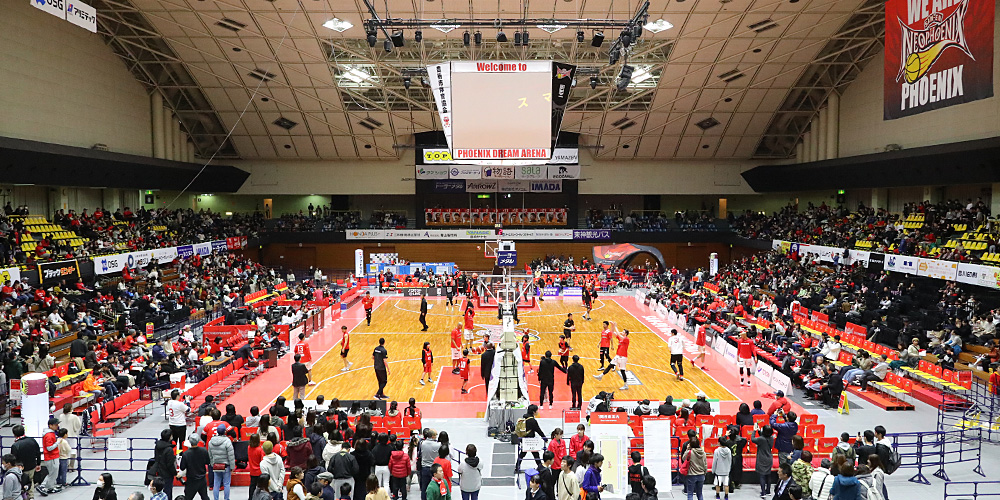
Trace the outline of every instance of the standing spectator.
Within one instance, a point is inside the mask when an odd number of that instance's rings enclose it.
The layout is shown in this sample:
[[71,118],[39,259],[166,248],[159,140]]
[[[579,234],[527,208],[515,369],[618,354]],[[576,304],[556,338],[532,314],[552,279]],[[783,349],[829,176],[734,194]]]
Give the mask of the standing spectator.
[[306,500],[306,495],[304,486],[302,482],[304,478],[304,472],[302,468],[295,466],[290,469],[288,483],[287,481],[286,489],[288,493],[287,500]]
[[[784,463],[790,463],[789,456],[794,451],[794,447],[792,443],[792,437],[796,435],[798,430],[798,424],[796,423],[797,415],[793,412],[785,413],[780,410],[770,416],[770,424],[773,431],[777,433],[775,440],[775,447],[778,451],[779,464]],[[785,422],[781,423],[776,422],[779,416],[784,418]]]
[[67,486],[67,476],[72,450],[68,440],[68,430],[64,428],[60,428],[58,433],[59,465],[59,472],[57,480],[57,484],[59,488],[63,488]]
[[423,433],[424,439],[420,441],[418,450],[419,460],[419,485],[421,493],[421,500],[426,500],[428,486],[432,480],[433,472],[432,474],[431,467],[438,454],[441,444],[436,440],[437,434],[433,429],[425,428]]
[[642,485],[643,492],[640,495],[640,500],[658,500],[658,492],[656,488],[656,481],[654,477],[648,475],[643,478]]
[[833,500],[861,500],[859,483],[855,475],[855,467],[849,464],[845,464],[840,467],[838,476],[834,480],[830,492]]
[[[374,458],[370,450],[370,443],[369,439],[357,439],[357,432],[355,448],[351,453],[354,457],[357,465],[357,469],[354,475],[354,500],[363,500],[367,492],[367,488],[365,484],[368,478],[374,471]],[[360,425],[361,419],[358,420]]]
[[250,497],[250,500],[272,500],[273,497],[269,494],[270,476],[263,472],[259,477],[256,478],[254,483],[250,484],[253,489],[254,487],[254,494]]
[[830,459],[822,459],[820,467],[815,469],[809,481],[810,491],[813,493],[812,498],[815,500],[829,500],[831,487],[835,477],[831,475],[830,470],[832,463]]
[[720,487],[724,494],[725,498],[729,499],[729,479],[733,462],[733,457],[732,450],[726,444],[725,438],[720,438],[718,447],[715,451],[713,457],[712,471],[715,478],[714,482],[715,486],[716,499],[720,499]]
[[194,500],[196,494],[200,496],[201,500],[209,500],[206,478],[209,470],[210,462],[210,455],[206,448],[198,446],[200,440],[196,433],[189,438],[190,448],[183,452],[180,464],[180,469],[184,471],[186,477],[184,491],[184,498]]
[[[527,432],[524,437],[531,437],[544,436],[544,433],[541,429],[537,421],[538,405],[530,404],[527,409],[527,413],[524,415],[525,423],[525,427]],[[521,472],[520,465],[527,452],[521,451],[518,455],[515,465],[515,472]],[[532,454],[536,463],[537,468],[541,468],[541,460],[538,452],[533,450]]]
[[297,399],[300,400],[305,398],[306,392],[305,390],[310,380],[309,371],[305,364],[301,362],[302,355],[298,354],[294,354],[294,362],[291,366],[291,373],[293,392],[293,399]]
[[849,442],[850,436],[847,432],[843,432],[840,436],[838,443],[831,454],[831,458],[834,462],[838,456],[843,456],[847,462],[854,466],[857,454]]
[[[223,423],[217,427],[217,432],[211,439],[208,446],[213,472],[213,500],[218,500],[220,490],[224,488],[225,492],[225,500],[230,500],[231,480],[231,476],[232,472],[235,468],[235,457],[234,448],[230,439],[225,435],[226,427]],[[304,495],[298,500],[304,500]]]
[[2,460],[2,465],[3,469],[2,474],[2,489],[0,489],[0,497],[3,500],[22,500],[22,490],[21,483],[23,471],[17,460],[13,454],[4,454]]
[[812,453],[808,450],[802,450],[800,457],[791,465],[791,471],[792,479],[803,489],[803,495],[807,497],[811,496],[810,480],[815,470],[811,464],[813,457]]
[[152,495],[150,500],[169,500],[168,495],[164,491],[165,483],[162,478],[154,478],[150,483],[149,488]]
[[529,485],[529,489],[526,493],[526,500],[550,500],[543,488],[542,479],[540,475],[536,475],[531,478]]
[[452,500],[451,493],[451,486],[450,482],[444,480],[444,471],[440,464],[434,463],[430,466],[431,480],[428,484],[424,493],[427,500]]
[[589,461],[589,467],[585,470],[583,481],[580,482],[580,489],[585,492],[589,500],[591,493],[595,493],[598,500],[600,497],[600,493],[604,491],[604,487],[602,483],[601,474],[601,470],[604,460],[603,454],[594,454]]
[[366,489],[367,493],[364,500],[389,500],[389,495],[386,489],[380,486],[378,478],[374,475],[370,475],[366,480]]
[[381,487],[389,488],[389,480],[390,476],[389,465],[391,459],[392,449],[389,443],[389,435],[386,433],[379,433],[375,439],[376,443],[372,448],[372,454],[374,461],[374,473]]
[[554,456],[554,463],[561,466],[562,457],[566,455],[566,445],[563,436],[563,432],[561,428],[555,428],[552,432],[547,446],[547,450],[552,452]]
[[541,489],[544,493],[546,498],[551,499],[555,499],[555,474],[551,467],[554,463],[554,457],[552,451],[546,451],[542,453],[543,465],[536,476],[539,480]]
[[44,460],[42,465],[46,468],[47,474],[42,484],[37,487],[38,491],[44,495],[56,492],[55,486],[58,474],[59,464],[58,436],[57,432],[59,428],[59,420],[51,417],[48,421],[48,431],[44,434],[42,439],[43,453]]
[[797,485],[791,476],[791,467],[786,463],[784,464],[780,464],[778,470],[778,482],[775,486],[774,500],[790,500],[789,488]]
[[260,465],[262,479],[265,475],[270,479],[268,483],[267,488],[272,500],[281,500],[285,473],[285,468],[282,459],[273,449],[273,443],[266,441],[262,444],[262,449],[264,456]]
[[330,460],[327,470],[334,475],[334,482],[333,487],[334,491],[341,491],[341,485],[348,484],[353,490],[355,485],[354,478],[358,470],[358,463],[354,455],[351,454],[349,444],[345,441],[342,447]]
[[406,482],[412,471],[411,462],[410,458],[403,449],[404,445],[404,440],[397,440],[391,453],[389,466],[390,474],[390,493],[394,500],[406,500],[408,488]]
[[173,434],[171,429],[164,429],[161,433],[161,437],[156,443],[154,449],[154,463],[151,473],[151,479],[155,477],[159,477],[163,479],[165,485],[161,489],[167,496],[172,498],[172,489],[174,477],[176,476],[176,456],[174,450],[174,446],[171,440]]
[[546,351],[544,355],[539,362],[537,374],[540,390],[539,407],[543,406],[545,402],[546,389],[548,392],[549,400],[549,404],[548,408],[551,409],[554,402],[553,398],[554,380],[554,373],[557,368],[563,372],[563,368],[552,358],[552,351]]
[[250,435],[249,439],[247,452],[248,458],[248,465],[247,470],[250,475],[249,495],[248,498],[252,500],[255,496],[254,494],[261,475],[261,462],[265,456],[261,444],[260,435],[256,433]]
[[494,359],[496,353],[495,346],[491,343],[487,343],[486,348],[481,357],[481,377],[487,385],[491,377]]
[[888,500],[889,499],[886,486],[885,485],[885,478],[886,474],[883,468],[880,458],[876,455],[869,455],[868,459],[868,463],[871,473],[875,490],[881,493],[883,499]]
[[[186,396],[182,401],[179,389],[173,389],[170,394],[171,399],[167,402],[166,409],[167,416],[172,438],[178,449],[183,449],[183,442],[186,438],[187,422],[187,416],[190,411],[190,403]],[[169,486],[166,491],[168,496],[170,495]]]
[[577,433],[571,437],[568,449],[568,455],[575,460],[579,452],[583,450],[585,443],[590,439],[585,435],[586,425],[580,422],[577,427]]
[[561,472],[558,476],[557,481],[557,500],[580,500],[580,485],[575,473],[573,473],[572,468],[574,461],[572,457],[567,455],[562,458],[561,465]]
[[[113,477],[110,473],[105,472],[100,475],[97,481],[97,486],[92,500],[117,500],[116,490],[115,492]],[[207,500],[207,493],[203,498]]]
[[639,494],[642,490],[641,481],[642,483],[642,478],[648,475],[648,470],[641,464],[641,454],[637,451],[632,451],[630,457],[631,465],[628,466],[627,475],[627,480],[631,493]]
[[694,439],[690,443],[687,450],[682,457],[682,461],[688,461],[689,465],[686,477],[687,487],[687,499],[692,500],[696,495],[699,500],[703,500],[703,490],[705,475],[707,472],[707,457],[698,439]]
[[755,472],[759,475],[761,491],[761,496],[771,495],[769,479],[773,465],[773,457],[772,450],[774,443],[773,436],[773,432],[770,426],[766,425],[761,428],[755,423],[754,430],[757,435],[750,441],[756,446],[756,450]]
[[477,449],[475,445],[470,443],[466,448],[466,457],[459,466],[458,472],[460,476],[459,484],[462,496],[462,500],[478,500],[479,492],[482,486],[482,473],[483,465],[477,454]]

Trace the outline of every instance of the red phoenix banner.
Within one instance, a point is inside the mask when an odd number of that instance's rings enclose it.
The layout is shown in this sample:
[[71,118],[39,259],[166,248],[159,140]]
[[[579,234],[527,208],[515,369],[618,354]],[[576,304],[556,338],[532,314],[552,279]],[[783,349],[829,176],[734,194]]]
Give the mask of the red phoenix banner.
[[885,20],[884,85],[884,120],[890,120],[986,98],[993,97],[994,0],[887,0]]

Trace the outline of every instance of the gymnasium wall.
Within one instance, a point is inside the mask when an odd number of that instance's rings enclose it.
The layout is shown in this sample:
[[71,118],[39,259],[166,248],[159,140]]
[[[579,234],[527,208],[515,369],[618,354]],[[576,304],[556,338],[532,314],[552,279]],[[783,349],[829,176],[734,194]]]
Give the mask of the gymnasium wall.
[[[299,269],[315,266],[326,269],[354,269],[354,250],[360,248],[365,251],[365,263],[371,253],[399,253],[401,258],[414,262],[455,262],[462,270],[477,271],[491,270],[494,263],[492,259],[485,259],[481,242],[443,243],[390,242],[379,244],[375,242],[356,242],[352,243],[311,244],[286,244],[274,243],[264,246],[260,253],[261,262],[268,265]],[[680,268],[707,267],[709,254],[717,251],[722,264],[729,263],[730,256],[736,257],[756,252],[755,250],[718,243],[695,243],[689,244],[667,243],[652,243],[646,245],[658,248],[662,253],[667,266],[676,266]],[[576,263],[585,256],[592,260],[594,243],[517,242],[519,270],[534,259],[550,255],[573,256]],[[647,258],[639,255],[636,262],[641,264]]]
[[[883,121],[883,87],[884,51],[875,56],[858,77],[846,90],[841,98],[839,152],[842,157],[881,152],[887,144],[898,144],[905,148],[910,148],[1000,136],[1000,99],[997,95],[997,86],[1000,82],[1000,51],[994,50],[993,75],[994,97],[889,121]],[[994,37],[995,43],[1000,40],[1000,23],[996,23]]]
[[413,155],[404,151],[398,161],[350,161],[262,160],[230,161],[225,162],[252,174],[237,193],[241,195],[283,195],[324,194],[347,195],[360,193],[377,194],[411,195],[415,194]]
[[127,70],[124,64],[104,43],[101,37],[32,7],[28,1],[4,2],[0,19],[0,136],[39,141],[88,148],[97,143],[107,144],[111,151],[147,156],[151,155],[150,105],[146,91]]

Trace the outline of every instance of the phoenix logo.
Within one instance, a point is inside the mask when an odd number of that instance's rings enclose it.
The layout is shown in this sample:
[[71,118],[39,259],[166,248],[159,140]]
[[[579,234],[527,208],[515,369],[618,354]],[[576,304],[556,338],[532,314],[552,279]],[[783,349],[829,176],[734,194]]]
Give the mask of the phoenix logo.
[[963,0],[953,13],[946,18],[939,12],[932,13],[924,22],[924,29],[918,30],[910,28],[902,20],[898,19],[901,30],[901,65],[896,81],[903,79],[911,85],[929,72],[934,63],[938,60],[945,49],[955,47],[974,59],[968,47],[964,27],[964,22],[969,0]]
[[568,78],[569,77],[571,73],[571,69],[565,69],[557,68],[556,71],[556,79]]

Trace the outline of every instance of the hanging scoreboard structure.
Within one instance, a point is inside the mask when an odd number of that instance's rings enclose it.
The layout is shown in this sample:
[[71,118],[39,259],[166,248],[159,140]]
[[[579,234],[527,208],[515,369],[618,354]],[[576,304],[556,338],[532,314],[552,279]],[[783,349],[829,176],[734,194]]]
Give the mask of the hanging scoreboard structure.
[[451,163],[477,165],[539,165],[548,163],[552,158],[562,119],[574,81],[575,66],[551,61],[451,61],[428,66],[427,70],[448,147]]

